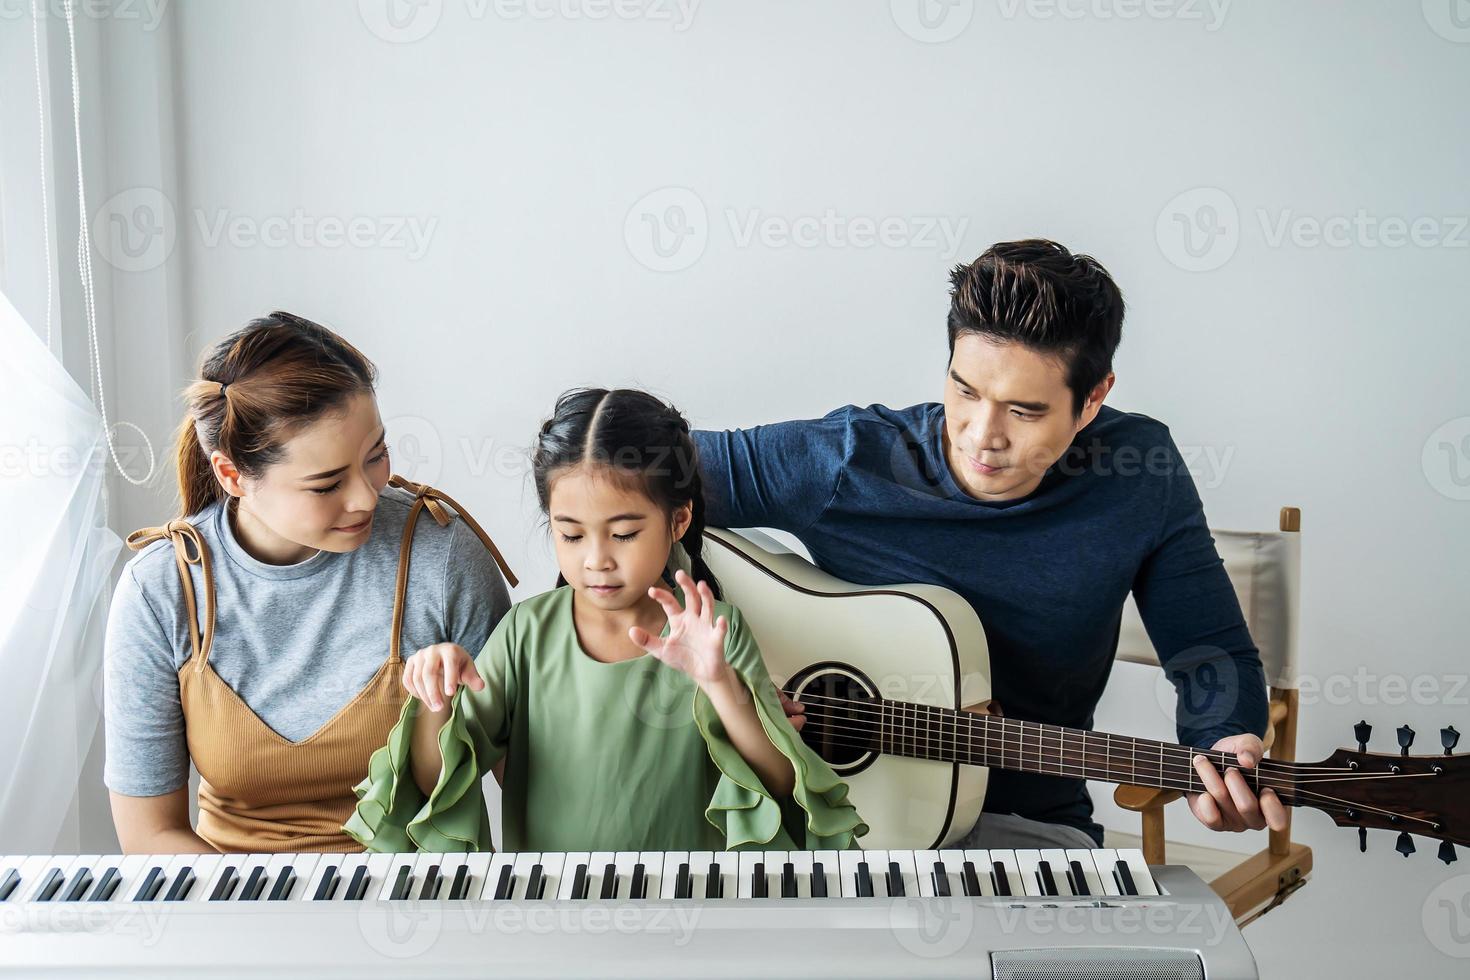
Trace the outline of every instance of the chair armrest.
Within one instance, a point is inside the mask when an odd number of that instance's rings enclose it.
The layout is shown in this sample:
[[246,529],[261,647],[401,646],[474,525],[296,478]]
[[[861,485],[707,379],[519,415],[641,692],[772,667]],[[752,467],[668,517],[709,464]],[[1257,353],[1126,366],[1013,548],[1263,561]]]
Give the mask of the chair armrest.
[[1157,807],[1161,807],[1181,798],[1183,794],[1179,791],[1124,784],[1117,787],[1114,796],[1116,804],[1125,809],[1137,812],[1142,812]]

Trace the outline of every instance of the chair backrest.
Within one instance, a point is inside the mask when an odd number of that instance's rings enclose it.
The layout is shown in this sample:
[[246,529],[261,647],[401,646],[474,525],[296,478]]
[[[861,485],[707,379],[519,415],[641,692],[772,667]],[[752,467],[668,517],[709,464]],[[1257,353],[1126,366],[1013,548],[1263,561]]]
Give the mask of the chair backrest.
[[[1254,532],[1248,531],[1210,530],[1236,593],[1250,633],[1259,650],[1268,684],[1277,689],[1295,689],[1298,685],[1298,631],[1300,588],[1300,513],[1294,508],[1283,508],[1281,523],[1283,530]],[[1143,625],[1137,606],[1130,594],[1125,605],[1116,658],[1127,662],[1158,665],[1159,661]]]

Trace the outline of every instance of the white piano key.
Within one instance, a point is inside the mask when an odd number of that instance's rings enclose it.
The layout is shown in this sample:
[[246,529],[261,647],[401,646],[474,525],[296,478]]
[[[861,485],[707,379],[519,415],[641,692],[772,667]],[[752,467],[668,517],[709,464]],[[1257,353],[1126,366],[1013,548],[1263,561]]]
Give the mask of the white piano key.
[[640,857],[639,852],[616,852],[614,863],[618,878],[615,894],[617,901],[625,901],[631,899],[631,887],[633,874]]
[[362,853],[333,853],[323,855],[314,868],[310,877],[293,894],[295,901],[315,902],[315,897],[329,869],[336,870],[336,883],[331,898],[322,901],[341,902],[355,868],[366,863],[367,855]]
[[840,894],[842,898],[852,898],[857,897],[856,878],[859,864],[865,860],[863,851],[849,849],[839,852]]
[[[992,865],[991,851],[984,849],[967,849],[960,852],[963,858],[957,871],[963,879],[963,867],[965,862],[971,862],[974,866],[976,880],[980,887],[981,895],[988,897],[996,896],[995,884],[991,875]],[[957,894],[964,895],[963,882],[961,889]]]
[[573,898],[573,889],[575,885],[577,869],[581,866],[586,864],[589,882],[592,869],[590,863],[592,855],[588,852],[566,852],[563,864],[560,886],[556,894],[559,900],[569,900]]
[[200,854],[179,854],[173,856],[173,859],[165,869],[163,886],[158,892],[155,901],[163,902],[171,892],[183,869],[188,868],[194,871],[194,882],[182,900],[186,900],[200,890],[199,876],[196,866],[201,858],[207,856]]
[[762,858],[767,876],[767,897],[779,899],[781,895],[781,884],[783,869],[789,858],[787,851],[764,851]]
[[1114,873],[1114,866],[1118,858],[1117,853],[1114,849],[1103,848],[1090,850],[1104,896],[1118,896],[1122,894]]
[[462,898],[466,900],[478,899],[483,889],[484,884],[489,872],[489,867],[494,855],[493,852],[469,852],[464,861],[464,866],[467,870],[465,889]]
[[[687,865],[692,881],[694,868],[690,860],[690,852],[676,851],[664,852],[662,869],[657,897],[666,900],[674,899],[678,881],[679,870],[681,865]],[[653,898],[654,892],[650,887],[649,895]]]
[[565,854],[558,852],[556,853],[544,853],[540,855],[543,884],[540,893],[542,900],[554,900],[559,893],[564,869]]
[[[815,874],[815,864],[822,864],[822,876],[825,881],[828,899],[839,899],[842,894],[840,858],[838,850],[818,850],[810,853],[811,857],[812,870]],[[810,891],[812,881],[809,880],[803,884]]]
[[283,853],[275,856],[268,865],[268,880],[261,898],[266,901],[271,901],[283,871],[289,868],[294,877],[286,891],[276,900],[289,901],[299,894],[321,857],[320,853]]
[[756,866],[762,865],[767,881],[767,894],[769,895],[770,868],[764,866],[765,856],[763,852],[743,851],[738,853],[738,868],[737,897],[744,899],[753,897],[753,883]]
[[366,898],[384,901],[391,900],[394,892],[398,885],[403,868],[408,868],[410,881],[405,897],[416,895],[416,888],[420,883],[417,877],[412,873],[420,855],[416,853],[394,853],[386,856],[389,860],[381,876],[375,876],[367,891]]
[[1160,894],[1151,872],[1140,849],[1117,849],[1118,859],[1125,862],[1131,873],[1138,896],[1156,896]]
[[616,874],[616,852],[607,852],[593,852],[589,855],[586,897],[591,901],[599,901],[603,887],[608,865],[613,865],[613,873]]
[[706,901],[705,896],[708,883],[709,866],[717,860],[716,852],[704,851],[689,852],[689,859],[692,882],[692,899],[698,901]]
[[[67,873],[76,860],[70,856],[41,855],[37,857],[36,863],[23,866],[34,869],[28,874],[22,869],[22,880],[11,897],[11,901],[30,902],[40,901],[40,892],[49,886],[48,880],[53,881],[59,877],[60,883],[55,890],[58,896],[65,884]],[[58,874],[52,875],[53,869]]]
[[430,871],[437,869],[435,877],[438,883],[434,895],[434,899],[445,899],[449,888],[444,879],[443,874],[445,858],[452,856],[438,852],[422,852],[417,855],[412,872],[413,882],[407,897],[415,901],[422,900],[423,890],[428,880]]
[[[233,853],[212,855],[207,874],[200,875],[200,882],[191,893],[188,902],[207,902],[227,870],[232,869],[239,875],[239,870],[250,856],[246,854]],[[236,884],[236,895],[240,886]],[[235,897],[232,893],[231,900]]]
[[940,861],[938,850],[918,850],[913,852],[913,858],[918,877],[918,889],[917,894],[923,897],[935,897],[934,869],[936,864]]
[[1036,894],[1038,890],[1032,885],[1028,885],[1020,870],[1016,851],[1009,849],[989,849],[989,862],[986,866],[987,871],[992,870],[992,865],[996,862],[1001,863],[1006,870],[1012,896],[1018,897]]
[[1065,849],[1042,849],[1040,853],[1040,860],[1048,862],[1059,896],[1072,897],[1075,893],[1069,880],[1069,867]]
[[793,851],[788,853],[787,860],[792,864],[795,878],[797,897],[801,899],[810,899],[812,894],[811,883],[812,868],[815,858],[815,853],[811,851]]
[[889,851],[885,850],[864,850],[862,860],[867,864],[874,897],[886,897],[887,891],[885,876],[887,869]]
[[1066,849],[1065,855],[1069,863],[1075,861],[1082,867],[1083,879],[1087,893],[1092,897],[1102,897],[1107,894],[1093,859],[1093,851],[1089,849]]
[[[888,860],[883,867],[883,881],[886,887],[887,876],[891,864],[898,864],[902,887],[902,895],[907,896],[915,896],[919,895],[918,873],[913,851],[907,850],[900,851],[889,851]],[[875,894],[885,889],[875,888]]]
[[644,873],[643,896],[650,899],[660,898],[663,877],[665,852],[649,851],[639,853],[638,862],[644,866]]
[[[162,875],[178,855],[167,854],[165,855],[138,855],[143,859],[133,872],[131,878],[120,883],[118,890],[114,894],[114,898],[124,901],[139,901],[153,869],[159,868]],[[158,897],[164,895],[164,888],[159,888]]]
[[[950,897],[965,897],[962,872],[965,859],[963,850],[955,849],[942,849],[935,852],[936,860],[944,865]],[[925,868],[919,867],[921,882],[927,881],[929,889],[934,890],[935,886],[930,873],[926,873]]]
[[516,854],[513,863],[513,882],[510,897],[514,899],[527,899],[527,889],[532,869],[541,863],[542,854],[538,852],[522,852]]
[[730,851],[722,851],[712,854],[712,863],[718,864],[720,875],[720,895],[727,899],[739,897],[738,883],[740,863],[740,852]]
[[[491,855],[479,896],[474,896],[486,901],[494,900],[499,888],[500,882],[506,868],[512,868],[512,883],[514,874],[514,866],[517,854],[513,852],[497,852]],[[596,897],[594,892],[591,897]]]

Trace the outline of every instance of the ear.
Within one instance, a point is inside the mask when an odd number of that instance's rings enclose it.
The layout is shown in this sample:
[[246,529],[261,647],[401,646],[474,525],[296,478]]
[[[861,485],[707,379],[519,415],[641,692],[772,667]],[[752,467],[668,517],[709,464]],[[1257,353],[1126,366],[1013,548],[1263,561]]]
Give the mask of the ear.
[[1107,376],[1094,387],[1084,403],[1081,416],[1078,420],[1078,430],[1091,423],[1098,413],[1106,397],[1117,380],[1114,372],[1110,372]]
[[681,541],[692,523],[692,503],[686,503],[673,512],[673,536],[675,541]]
[[215,477],[226,492],[231,496],[238,498],[246,495],[242,476],[231,460],[217,449],[210,454],[210,465]]

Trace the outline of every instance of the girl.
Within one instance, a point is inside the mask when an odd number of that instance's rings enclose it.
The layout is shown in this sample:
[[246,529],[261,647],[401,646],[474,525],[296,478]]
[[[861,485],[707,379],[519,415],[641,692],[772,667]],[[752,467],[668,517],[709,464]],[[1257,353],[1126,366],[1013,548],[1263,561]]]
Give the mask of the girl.
[[[188,410],[177,436],[178,485],[183,517],[128,537],[137,554],[122,573],[111,608],[105,652],[106,781],[120,843],[126,852],[343,851],[361,848],[339,828],[356,803],[351,787],[365,776],[370,751],[384,740],[403,702],[401,650],[457,642],[478,650],[509,605],[504,577],[516,581],[481,527],[435,490],[391,476],[388,450],[374,395],[375,367],[335,333],[302,317],[276,311],[218,343],[185,394]],[[191,762],[200,774],[198,828],[190,826],[187,786]],[[416,531],[422,509],[435,518]]]
[[701,555],[705,511],[695,449],[680,413],[650,395],[632,390],[576,390],[563,395],[539,435],[532,458],[537,495],[555,536],[559,588],[513,606],[475,660],[446,649],[416,660],[404,678],[413,695],[357,791],[361,799],[345,830],[373,851],[486,851],[493,847],[481,778],[503,759],[505,849],[537,852],[849,847],[867,829],[847,799],[847,786],[800,739],[783,713],[755,640],[737,609],[723,602]]

